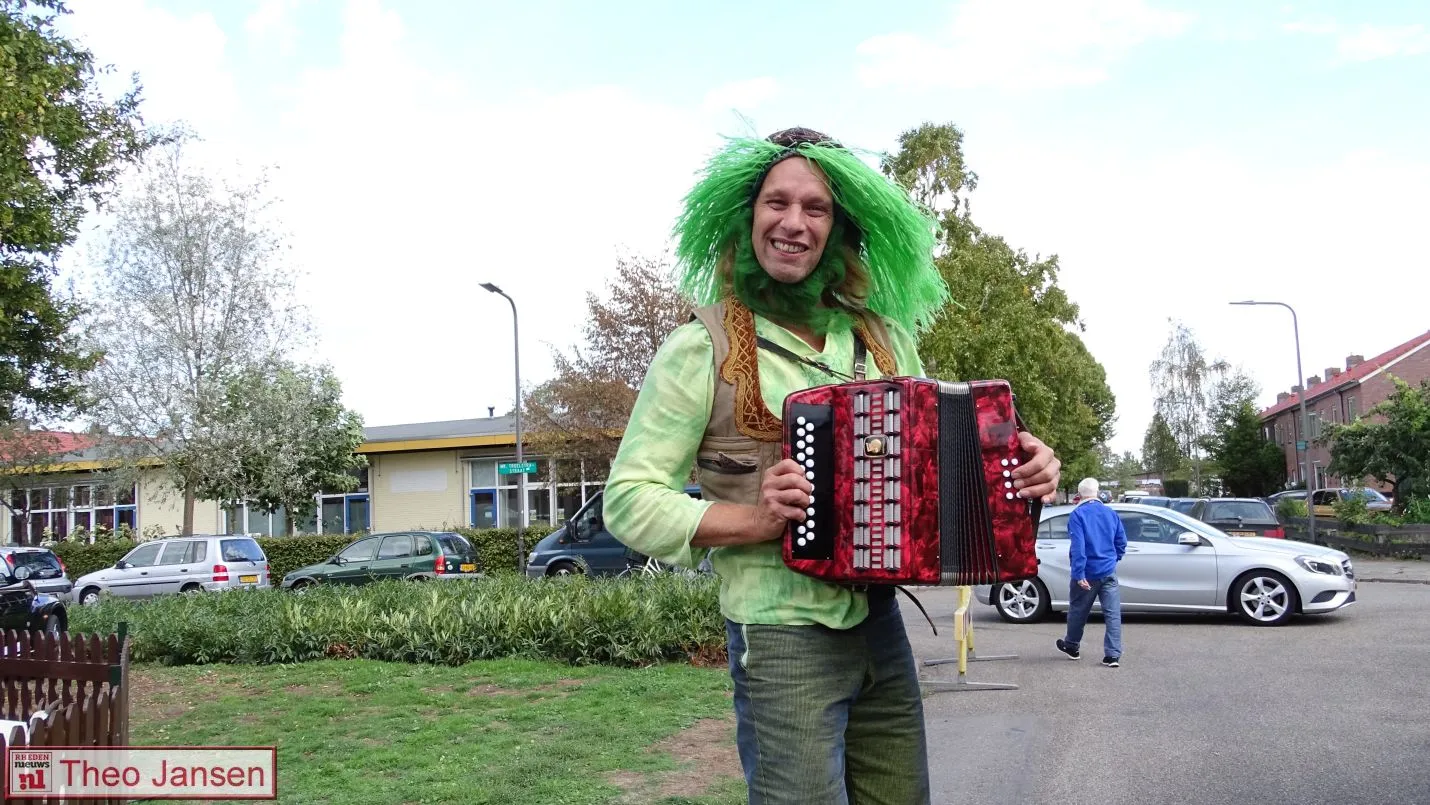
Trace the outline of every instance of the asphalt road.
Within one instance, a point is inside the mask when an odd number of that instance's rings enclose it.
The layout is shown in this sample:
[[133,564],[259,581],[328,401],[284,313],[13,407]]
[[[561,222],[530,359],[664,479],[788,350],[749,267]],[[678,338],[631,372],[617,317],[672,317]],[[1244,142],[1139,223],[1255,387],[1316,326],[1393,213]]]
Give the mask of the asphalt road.
[[[1251,627],[1224,616],[1124,615],[1122,667],[1101,667],[1102,622],[1096,615],[1088,625],[1080,661],[1067,660],[1053,645],[1067,625],[1061,614],[1033,625],[1004,624],[993,609],[974,601],[975,649],[984,655],[1015,653],[1018,659],[969,663],[968,681],[1016,683],[1020,689],[929,693],[924,698],[935,803],[1017,802],[1077,805],[1081,803],[1314,805],[1321,803],[1430,803],[1430,585],[1361,583],[1356,603],[1336,614],[1297,618],[1284,627]],[[940,628],[936,638],[913,603],[901,598],[902,611],[918,660],[952,656],[953,589],[935,588],[915,592]],[[955,664],[921,668],[926,681],[957,679]]]

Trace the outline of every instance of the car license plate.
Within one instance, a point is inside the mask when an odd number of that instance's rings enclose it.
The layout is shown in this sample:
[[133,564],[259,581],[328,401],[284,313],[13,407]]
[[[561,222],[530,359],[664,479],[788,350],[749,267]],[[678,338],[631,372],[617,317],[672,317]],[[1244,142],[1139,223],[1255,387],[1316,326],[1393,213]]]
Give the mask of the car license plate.
[[475,563],[461,563],[460,566],[460,572],[466,573],[475,572]]
[[1246,537],[1253,537],[1257,536],[1256,532],[1250,531],[1230,531],[1228,532],[1231,536]]
[[240,575],[239,578],[240,583],[258,583],[259,577],[255,574],[250,575]]

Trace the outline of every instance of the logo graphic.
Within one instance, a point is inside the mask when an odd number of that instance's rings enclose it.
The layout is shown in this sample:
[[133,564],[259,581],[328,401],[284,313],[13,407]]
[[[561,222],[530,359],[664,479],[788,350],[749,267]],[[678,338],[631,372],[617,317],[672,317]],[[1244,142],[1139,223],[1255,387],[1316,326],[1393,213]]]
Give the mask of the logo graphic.
[[21,749],[9,752],[9,791],[13,794],[46,794],[55,792],[54,751]]

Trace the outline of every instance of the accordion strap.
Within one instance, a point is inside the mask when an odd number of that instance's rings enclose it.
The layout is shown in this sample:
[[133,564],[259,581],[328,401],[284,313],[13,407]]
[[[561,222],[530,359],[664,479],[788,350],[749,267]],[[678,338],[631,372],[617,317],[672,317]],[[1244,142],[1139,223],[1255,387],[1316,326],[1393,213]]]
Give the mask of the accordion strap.
[[861,380],[865,379],[867,359],[867,348],[862,338],[855,332],[854,376],[834,370],[824,363],[799,355],[788,349],[762,336],[757,336],[756,340],[759,347],[793,361],[814,368],[831,377],[844,380]]

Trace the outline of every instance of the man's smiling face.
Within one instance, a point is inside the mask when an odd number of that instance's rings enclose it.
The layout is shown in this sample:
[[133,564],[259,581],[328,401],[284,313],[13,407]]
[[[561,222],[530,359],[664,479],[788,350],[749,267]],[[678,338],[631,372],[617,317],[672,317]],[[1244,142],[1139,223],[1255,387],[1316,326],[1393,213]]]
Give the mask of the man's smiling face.
[[784,159],[770,170],[755,201],[752,233],[755,256],[767,273],[781,283],[799,283],[818,266],[834,222],[834,200],[823,172],[807,159],[798,156]]

